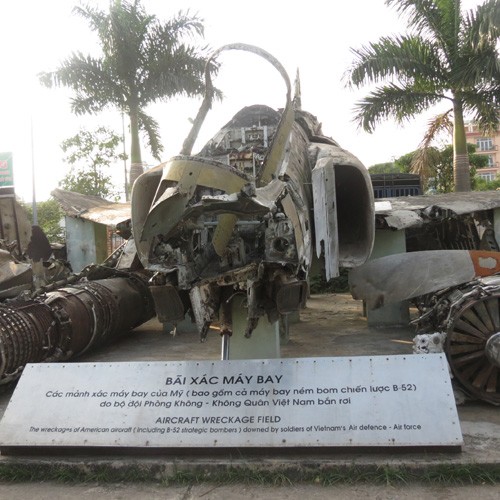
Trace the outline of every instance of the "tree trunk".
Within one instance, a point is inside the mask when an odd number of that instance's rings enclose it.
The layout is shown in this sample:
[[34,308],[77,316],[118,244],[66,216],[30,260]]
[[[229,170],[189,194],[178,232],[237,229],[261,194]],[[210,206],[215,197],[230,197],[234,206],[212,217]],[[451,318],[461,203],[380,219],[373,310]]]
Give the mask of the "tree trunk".
[[454,176],[455,192],[466,192],[471,191],[470,169],[465,130],[463,115],[463,111],[461,99],[455,95],[454,98],[454,120],[453,143],[453,164]]
[[143,172],[143,166],[141,156],[140,144],[139,139],[139,134],[138,115],[137,110],[131,110],[129,115],[130,119],[131,145],[131,156],[130,179],[129,186],[131,190],[135,181]]

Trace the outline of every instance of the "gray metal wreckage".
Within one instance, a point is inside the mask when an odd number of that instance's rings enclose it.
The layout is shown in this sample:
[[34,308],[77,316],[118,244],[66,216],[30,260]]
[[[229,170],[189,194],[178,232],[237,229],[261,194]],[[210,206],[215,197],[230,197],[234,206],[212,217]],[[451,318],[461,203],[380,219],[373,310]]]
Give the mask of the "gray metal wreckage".
[[[337,276],[339,268],[359,265],[368,258],[373,244],[374,230],[374,208],[371,183],[366,169],[357,158],[323,135],[317,118],[300,109],[299,83],[292,100],[290,80],[280,63],[266,51],[253,46],[233,43],[216,51],[207,63],[205,98],[180,155],[144,173],[134,184],[131,202],[133,237],[129,239],[115,269],[107,262],[65,282],[46,287],[34,295],[0,305],[0,384],[19,378],[25,363],[67,360],[126,332],[156,314],[163,323],[177,323],[190,313],[203,340],[211,323],[218,320],[222,333],[232,333],[232,303],[236,296],[245,296],[247,324],[244,334],[249,337],[263,317],[272,322],[303,307],[308,293],[307,280],[314,258],[323,263],[327,279]],[[262,104],[243,108],[196,156],[191,154],[192,146],[212,102],[214,93],[208,68],[218,55],[224,50],[244,50],[264,58],[279,72],[286,86],[285,109],[277,111]]]
[[[455,377],[470,395],[500,405],[500,278],[491,275],[500,269],[499,253],[466,251],[411,252],[365,263],[373,246],[375,219],[373,192],[368,172],[358,159],[324,134],[316,117],[301,109],[300,86],[297,81],[294,98],[287,72],[273,56],[258,47],[234,43],[218,49],[207,62],[206,95],[180,154],[141,175],[134,185],[132,195],[132,235],[120,256],[87,272],[84,278],[74,276],[70,283],[46,289],[33,300],[19,300],[0,305],[0,385],[18,377],[27,362],[67,360],[120,335],[157,314],[160,322],[177,324],[190,314],[204,340],[211,324],[217,320],[224,338],[233,333],[232,315],[235,307],[244,308],[246,331],[234,332],[249,337],[261,321],[273,322],[304,307],[308,292],[307,280],[312,266],[321,265],[327,280],[339,275],[339,268],[357,268],[349,275],[354,297],[365,300],[368,307],[378,307],[393,301],[415,299],[421,314],[416,321],[421,332],[428,332],[433,340],[440,339]],[[225,50],[245,50],[265,59],[279,72],[286,86],[285,107],[277,111],[261,104],[243,108],[194,156],[191,149],[212,103],[214,92],[208,67]],[[423,350],[437,350],[427,340]]]
[[412,301],[420,313],[413,322],[418,330],[414,342],[414,352],[442,352],[446,354],[455,384],[469,397],[500,406],[500,274],[500,252],[483,250],[434,250],[392,255],[373,260],[353,270],[349,278],[353,298],[364,300],[368,308],[376,309],[395,302]]
[[[206,65],[206,95],[180,154],[141,175],[134,185],[132,195],[132,225],[138,256],[144,268],[152,272],[151,289],[158,317],[164,323],[181,321],[189,309],[203,340],[212,322],[218,319],[222,334],[232,334],[231,305],[234,296],[243,295],[246,299],[246,327],[244,335],[250,337],[260,320],[272,322],[303,307],[308,293],[307,280],[314,258],[323,264],[327,280],[337,276],[341,267],[352,267],[364,263],[372,249],[374,234],[374,208],[372,186],[367,170],[355,156],[340,147],[334,140],[323,135],[317,118],[300,108],[300,87],[297,81],[293,98],[289,77],[280,63],[269,53],[255,46],[233,44],[217,49]],[[225,50],[243,50],[264,58],[279,72],[286,86],[285,106],[280,112],[263,105],[248,106],[239,111],[196,155],[192,155],[192,147],[207,113],[211,107],[214,94],[209,69],[211,63]]]

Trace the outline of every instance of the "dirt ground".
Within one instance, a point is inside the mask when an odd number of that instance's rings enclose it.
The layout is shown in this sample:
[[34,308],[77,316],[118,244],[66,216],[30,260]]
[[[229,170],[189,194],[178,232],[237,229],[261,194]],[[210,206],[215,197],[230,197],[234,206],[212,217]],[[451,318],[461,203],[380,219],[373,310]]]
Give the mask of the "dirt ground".
[[96,484],[70,485],[49,483],[29,484],[0,484],[0,500],[25,500],[29,499],[46,500],[100,499],[107,500],[192,500],[196,499],[213,500],[305,500],[321,500],[326,499],[345,500],[362,499],[385,500],[469,500],[474,497],[483,500],[498,500],[500,491],[500,486],[488,485],[466,486],[435,486],[405,485],[401,486],[359,485],[354,486],[336,485],[331,486],[311,485],[279,486],[281,487],[253,485],[219,485],[203,484],[194,486],[172,487],[138,484],[122,484],[100,485]]
[[[412,341],[414,333],[412,328],[369,328],[362,312],[362,302],[354,301],[349,294],[311,295],[306,308],[301,311],[299,321],[291,320],[289,340],[281,345],[281,357],[349,356],[387,354],[407,354],[412,352]],[[201,344],[194,324],[186,321],[178,327],[176,336],[169,335],[170,327],[164,331],[156,319],[152,319],[112,345],[85,356],[81,361],[98,361],[109,360],[111,355],[113,361],[181,360],[220,359],[221,347],[221,340],[217,330],[210,330],[207,341]]]

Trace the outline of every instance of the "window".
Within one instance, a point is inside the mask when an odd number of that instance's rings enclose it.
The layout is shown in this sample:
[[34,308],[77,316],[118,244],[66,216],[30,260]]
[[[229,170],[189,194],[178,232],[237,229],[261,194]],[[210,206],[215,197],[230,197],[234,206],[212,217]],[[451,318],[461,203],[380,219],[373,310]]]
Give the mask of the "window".
[[496,166],[494,164],[493,156],[491,155],[486,155],[488,160],[487,166],[490,167]]
[[495,180],[495,173],[490,172],[486,172],[484,173],[478,173],[477,176],[489,182]]
[[489,151],[493,149],[493,142],[491,138],[480,138],[482,139],[477,139],[476,143],[479,151]]

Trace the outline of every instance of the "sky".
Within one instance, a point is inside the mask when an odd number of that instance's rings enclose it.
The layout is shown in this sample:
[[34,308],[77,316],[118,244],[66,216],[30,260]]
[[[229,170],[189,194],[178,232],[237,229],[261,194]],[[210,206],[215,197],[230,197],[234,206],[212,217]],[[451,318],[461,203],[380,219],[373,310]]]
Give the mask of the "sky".
[[[383,36],[406,32],[406,23],[381,0],[315,0],[303,1],[253,0],[249,2],[222,0],[141,0],[146,11],[165,21],[181,10],[197,14],[204,20],[205,36],[200,42],[215,49],[225,44],[238,42],[256,45],[271,53],[283,64],[293,82],[298,68],[300,75],[303,109],[316,115],[323,126],[323,132],[359,158],[366,167],[389,161],[416,149],[423,136],[428,120],[437,113],[448,109],[444,104],[401,126],[388,121],[378,126],[373,134],[359,130],[353,120],[355,103],[368,93],[368,89],[354,90],[346,87],[344,75],[353,59],[351,48],[358,48]],[[74,51],[99,55],[96,36],[88,27],[85,20],[73,14],[72,9],[79,0],[27,0],[21,1],[0,0],[0,152],[13,152],[15,193],[25,202],[32,202],[34,190],[38,201],[46,200],[68,170],[60,144],[83,128],[91,131],[100,126],[108,126],[121,136],[123,127],[120,113],[113,109],[97,115],[75,116],[70,111],[71,90],[63,88],[48,89],[40,86],[37,75],[43,71],[52,71]],[[214,84],[224,92],[224,102],[215,103],[205,122],[193,151],[197,152],[241,107],[261,103],[276,108],[284,107],[286,91],[283,80],[270,65],[253,54],[232,51],[222,53],[219,59],[222,66]],[[158,103],[145,110],[159,122],[164,151],[162,161],[178,153],[190,128],[190,120],[197,112],[202,99],[176,98],[166,103]],[[118,189],[123,188],[124,166],[121,162],[113,166],[113,177]],[[143,159],[150,168],[158,163],[143,146]],[[86,4],[107,8],[110,0],[86,0]],[[463,9],[471,8],[483,2],[478,0],[462,0]],[[125,121],[125,145],[128,153],[131,145]]]

